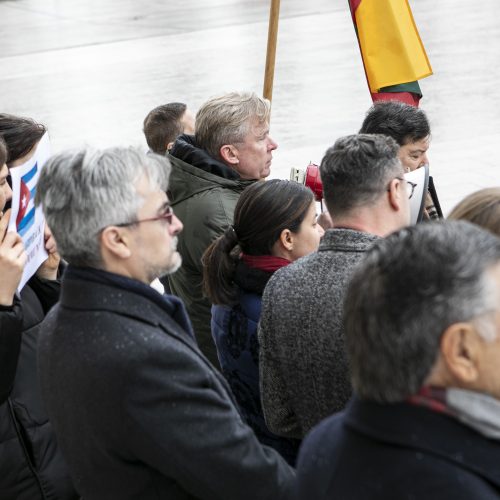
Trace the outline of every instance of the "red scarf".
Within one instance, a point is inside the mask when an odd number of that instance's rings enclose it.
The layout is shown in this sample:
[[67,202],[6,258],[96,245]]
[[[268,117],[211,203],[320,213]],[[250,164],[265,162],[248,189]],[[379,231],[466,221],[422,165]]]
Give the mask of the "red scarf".
[[242,253],[241,258],[242,260],[248,267],[268,272],[274,272],[279,269],[291,263],[288,259],[267,255],[257,256],[249,255]]

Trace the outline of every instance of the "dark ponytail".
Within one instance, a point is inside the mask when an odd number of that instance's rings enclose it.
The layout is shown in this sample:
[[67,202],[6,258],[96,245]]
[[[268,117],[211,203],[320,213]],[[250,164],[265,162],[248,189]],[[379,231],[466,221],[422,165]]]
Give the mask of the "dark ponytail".
[[233,305],[238,299],[238,288],[234,281],[235,270],[242,252],[249,255],[272,255],[272,248],[285,228],[297,233],[314,199],[312,192],[304,186],[293,181],[275,180],[255,182],[242,193],[237,203],[234,214],[234,224],[226,229],[225,233],[209,246],[202,259],[204,270],[203,286],[204,292],[213,304]]
[[202,263],[204,271],[203,282],[203,288],[205,293],[213,304],[231,304],[235,302],[237,295],[237,288],[233,281],[236,267],[241,251],[238,244],[238,238],[233,226],[229,226],[225,231],[223,235],[216,239],[206,250],[202,258]]

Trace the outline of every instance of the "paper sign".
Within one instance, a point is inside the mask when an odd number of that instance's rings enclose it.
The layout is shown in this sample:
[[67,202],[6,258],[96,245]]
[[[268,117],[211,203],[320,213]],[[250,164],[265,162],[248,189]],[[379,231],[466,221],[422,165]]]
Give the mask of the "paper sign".
[[35,208],[34,201],[40,171],[50,155],[50,141],[46,132],[39,143],[33,156],[23,164],[9,169],[12,182],[12,192],[11,213],[8,231],[17,232],[22,238],[27,256],[27,260],[18,289],[20,291],[41,265],[48,257],[44,242],[44,231],[45,221],[41,207]]

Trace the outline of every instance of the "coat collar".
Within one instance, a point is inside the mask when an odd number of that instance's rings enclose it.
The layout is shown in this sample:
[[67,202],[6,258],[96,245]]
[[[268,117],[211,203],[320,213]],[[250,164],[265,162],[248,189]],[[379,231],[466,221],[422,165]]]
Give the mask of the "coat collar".
[[345,422],[348,427],[371,438],[396,445],[412,448],[447,460],[482,477],[500,487],[500,469],[497,464],[500,456],[500,443],[486,438],[453,418],[449,416],[432,411],[426,408],[412,405],[407,403],[387,404],[380,404],[353,398],[349,404],[345,414]]
[[155,326],[161,326],[168,331],[183,331],[194,341],[193,330],[183,304],[177,297],[159,294],[156,290],[138,281],[101,270],[68,266],[63,278],[60,303],[64,307],[78,310],[111,311],[124,316],[130,317]]
[[360,252],[366,251],[379,237],[370,233],[362,232],[350,229],[342,228],[334,228],[326,231],[321,241],[318,251],[337,251]]

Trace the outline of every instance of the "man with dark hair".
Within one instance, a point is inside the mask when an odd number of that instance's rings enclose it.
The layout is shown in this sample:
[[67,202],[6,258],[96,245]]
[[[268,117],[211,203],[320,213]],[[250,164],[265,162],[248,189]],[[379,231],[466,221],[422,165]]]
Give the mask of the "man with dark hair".
[[351,394],[348,365],[344,351],[344,336],[341,318],[344,292],[353,269],[365,252],[376,240],[409,223],[409,199],[413,190],[403,178],[403,169],[398,157],[398,147],[394,140],[383,135],[360,135],[342,137],[326,152],[320,167],[325,201],[330,213],[334,214],[334,227],[325,233],[318,251],[277,271],[270,280],[264,292],[259,338],[260,349],[261,391],[265,418],[270,430],[278,434],[295,438],[303,438],[307,431],[323,418],[343,409]]
[[[399,145],[399,157],[407,173],[428,164],[427,152],[430,144],[431,131],[429,122],[424,111],[408,104],[397,101],[378,101],[368,111],[359,132],[367,134],[382,134],[393,138]],[[424,218],[429,219],[440,219],[442,215],[432,179],[430,178],[429,194],[426,199]]]
[[173,212],[166,194],[170,170],[169,160],[158,155],[147,155],[130,148],[113,148],[102,151],[87,150],[62,153],[52,157],[42,170],[36,195],[68,266],[63,278],[61,300],[44,321],[39,342],[39,361],[40,383],[47,409],[79,494],[86,499],[255,500],[289,499],[294,473],[277,452],[260,444],[251,429],[243,423],[227,382],[199,350],[182,301],[172,295],[161,295],[149,285],[155,278],[175,271],[182,263],[176,247],[182,225]]
[[163,155],[171,149],[177,137],[182,134],[194,134],[194,116],[184,103],[174,102],[158,106],[148,113],[144,121],[143,130],[148,146],[152,152]]
[[196,116],[196,132],[194,137],[184,134],[178,138],[168,156],[172,164],[172,179],[169,196],[176,211],[185,228],[179,237],[179,251],[183,259],[183,265],[176,273],[169,276],[170,290],[183,300],[189,313],[200,348],[215,366],[220,366],[210,327],[211,314],[210,309],[211,305],[202,290],[202,278],[203,270],[201,258],[208,246],[232,224],[235,206],[242,191],[251,184],[270,175],[272,152],[278,147],[269,134],[270,102],[254,93],[242,92],[233,92],[212,98],[202,105]]
[[451,498],[460,500],[500,498],[500,475],[498,471],[500,454],[500,240],[492,234],[466,222],[441,222],[416,226],[399,232],[376,244],[353,275],[345,300],[345,331],[355,396],[345,411],[322,422],[306,439],[301,450],[298,469],[300,499],[326,500],[334,497],[365,500]]

